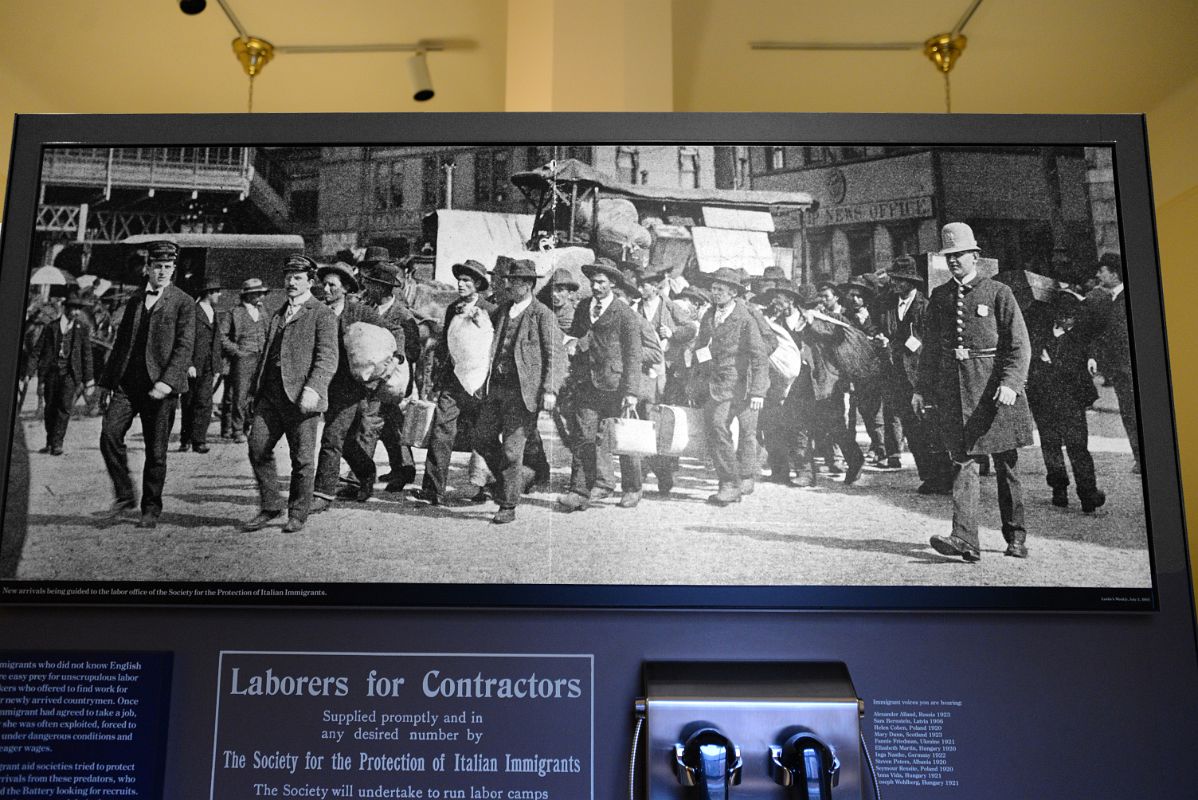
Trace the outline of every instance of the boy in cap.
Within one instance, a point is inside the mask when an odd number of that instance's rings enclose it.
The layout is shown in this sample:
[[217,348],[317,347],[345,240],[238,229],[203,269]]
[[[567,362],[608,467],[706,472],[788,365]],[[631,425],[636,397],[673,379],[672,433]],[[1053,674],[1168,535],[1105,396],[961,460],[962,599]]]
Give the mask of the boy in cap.
[[252,386],[265,343],[267,321],[263,307],[263,300],[269,290],[259,278],[254,277],[243,281],[240,292],[240,303],[223,317],[221,330],[222,348],[230,363],[230,370],[226,385],[226,392],[231,392],[230,435],[235,443],[243,443],[249,427],[248,409],[252,398]]
[[1007,544],[1005,555],[1022,558],[1027,556],[1022,487],[1017,470],[1018,448],[1033,443],[1032,428],[1025,390],[1030,360],[1030,344],[1024,319],[1010,287],[977,274],[980,250],[971,227],[956,221],[943,226],[941,255],[945,256],[953,279],[933,290],[928,309],[925,351],[920,361],[918,385],[911,402],[916,414],[925,412],[925,399],[936,407],[936,424],[954,465],[952,535],[931,537],[931,545],[937,552],[973,563],[981,559],[977,517],[979,494],[979,460],[989,453],[995,462],[1002,532]]
[[180,452],[186,452],[189,448],[200,454],[209,452],[207,433],[212,416],[213,396],[216,378],[220,371],[222,342],[219,319],[215,308],[221,293],[221,282],[215,278],[209,278],[202,288],[200,299],[195,304],[195,335],[192,364],[188,371],[188,389],[182,400],[182,417],[180,433]]
[[76,294],[66,298],[64,313],[46,325],[38,341],[36,367],[40,386],[45,388],[44,418],[47,437],[46,446],[39,451],[57,456],[63,454],[63,444],[78,390],[82,387],[89,396],[95,385],[93,351],[91,344],[91,326],[81,312],[90,305]]
[[269,320],[264,350],[253,383],[255,401],[248,445],[249,457],[259,492],[260,512],[240,527],[245,532],[257,531],[283,514],[284,506],[278,490],[278,476],[273,448],[286,435],[291,459],[291,475],[284,532],[298,532],[304,528],[312,500],[317,434],[321,413],[329,408],[328,388],[339,362],[337,317],[331,309],[311,295],[316,275],[316,263],[300,253],[287,256],[282,267],[286,301]]
[[154,528],[162,512],[162,492],[165,483],[168,441],[178,395],[186,390],[188,371],[192,361],[195,327],[195,312],[191,297],[172,284],[179,248],[171,241],[157,241],[147,244],[146,285],[127,299],[112,351],[99,384],[112,392],[102,423],[100,449],[117,498],[103,516],[111,521],[135,507],[135,496],[124,439],[135,416],[141,419],[145,448],[139,528]]

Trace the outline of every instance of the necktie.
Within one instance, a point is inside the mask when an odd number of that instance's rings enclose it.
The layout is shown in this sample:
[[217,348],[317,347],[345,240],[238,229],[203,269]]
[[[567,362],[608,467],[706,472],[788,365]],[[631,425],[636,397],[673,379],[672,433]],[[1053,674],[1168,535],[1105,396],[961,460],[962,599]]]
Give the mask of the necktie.
[[293,317],[298,311],[299,307],[298,305],[289,303],[286,312],[285,321],[290,321]]
[[591,319],[593,323],[598,319],[601,314],[601,304],[597,301],[593,301],[591,308]]

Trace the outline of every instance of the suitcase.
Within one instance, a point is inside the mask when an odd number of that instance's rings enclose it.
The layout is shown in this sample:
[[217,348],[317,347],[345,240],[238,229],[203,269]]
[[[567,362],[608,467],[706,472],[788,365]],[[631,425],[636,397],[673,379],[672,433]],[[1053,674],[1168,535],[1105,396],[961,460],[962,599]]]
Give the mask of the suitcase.
[[642,457],[656,455],[658,451],[656,426],[652,420],[642,420],[633,416],[616,417],[602,420],[602,434],[605,438],[609,452],[616,455]]
[[428,447],[436,404],[430,401],[417,399],[410,402],[405,412],[401,440],[404,445],[424,449]]
[[[657,405],[649,407],[649,418],[656,423],[658,454],[663,456],[688,457],[703,459],[708,456],[707,435],[701,409],[682,406]],[[734,445],[738,438],[738,421],[734,420],[732,426]]]

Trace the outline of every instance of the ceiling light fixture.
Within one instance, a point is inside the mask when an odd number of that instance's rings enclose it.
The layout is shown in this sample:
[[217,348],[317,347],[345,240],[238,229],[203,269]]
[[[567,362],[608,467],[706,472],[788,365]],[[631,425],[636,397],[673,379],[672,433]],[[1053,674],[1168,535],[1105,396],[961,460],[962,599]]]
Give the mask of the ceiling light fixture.
[[937,69],[944,75],[946,112],[951,113],[951,90],[949,74],[967,45],[967,39],[963,33],[965,27],[981,4],[982,0],[973,0],[951,31],[933,36],[922,42],[813,42],[755,41],[750,43],[751,49],[758,50],[858,51],[879,51],[894,50],[901,51],[920,50],[929,58]]
[[[470,41],[421,40],[411,43],[347,44],[337,45],[276,45],[262,38],[249,35],[232,9],[228,0],[216,0],[223,12],[238,33],[232,44],[234,53],[249,78],[248,110],[252,113],[254,79],[276,55],[285,54],[383,53],[388,52],[406,52],[414,54],[408,59],[408,69],[413,87],[413,99],[422,102],[432,99],[435,95],[426,57],[426,53],[451,49],[469,49],[475,45]],[[185,13],[194,14],[202,11],[206,0],[179,0],[180,9]],[[197,10],[187,10],[199,6]]]

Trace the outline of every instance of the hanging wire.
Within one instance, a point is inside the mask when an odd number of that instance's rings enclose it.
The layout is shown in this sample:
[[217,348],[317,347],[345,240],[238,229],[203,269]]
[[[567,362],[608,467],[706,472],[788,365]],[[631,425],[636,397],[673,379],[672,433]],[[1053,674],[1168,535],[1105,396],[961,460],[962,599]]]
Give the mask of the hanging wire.
[[945,90],[946,113],[952,113],[951,102],[951,95],[950,76],[949,72],[944,72]]
[[253,113],[253,101],[254,79],[254,75],[249,75],[249,83],[248,100],[247,109],[248,113]]

